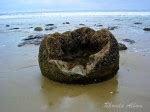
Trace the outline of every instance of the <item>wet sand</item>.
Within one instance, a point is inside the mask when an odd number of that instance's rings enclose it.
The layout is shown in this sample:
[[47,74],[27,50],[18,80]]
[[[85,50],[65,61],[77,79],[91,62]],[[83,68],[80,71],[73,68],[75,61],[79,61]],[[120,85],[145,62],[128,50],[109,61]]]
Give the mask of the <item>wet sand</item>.
[[[38,51],[38,46],[29,46],[18,48],[13,45],[6,49],[9,49],[9,51],[3,51],[1,55],[0,72],[0,111],[3,112],[48,112],[77,112],[75,111],[82,112],[104,112],[108,111],[114,112],[118,111],[127,112],[148,112],[150,108],[150,86],[149,88],[150,82],[150,71],[149,67],[150,65],[149,58],[149,54],[134,53],[126,51],[120,51],[120,69],[116,77],[110,80],[106,81],[102,83],[86,85],[71,85],[63,84],[51,81],[46,78],[42,76],[39,68],[37,59]],[[10,50],[15,48],[17,50]]]

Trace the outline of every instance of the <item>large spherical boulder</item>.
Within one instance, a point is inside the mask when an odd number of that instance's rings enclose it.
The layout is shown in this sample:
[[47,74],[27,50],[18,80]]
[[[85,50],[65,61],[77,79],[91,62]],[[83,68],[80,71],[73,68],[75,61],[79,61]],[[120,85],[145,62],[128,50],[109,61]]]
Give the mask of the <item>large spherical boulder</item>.
[[69,31],[62,33],[63,34],[57,33],[51,34],[46,36],[41,43],[39,50],[39,63],[42,74],[52,80],[67,83],[85,84],[99,82],[112,78],[117,72],[119,68],[119,52],[118,43],[117,41],[111,32],[106,29],[95,31],[90,28],[84,27],[75,30],[71,32]]

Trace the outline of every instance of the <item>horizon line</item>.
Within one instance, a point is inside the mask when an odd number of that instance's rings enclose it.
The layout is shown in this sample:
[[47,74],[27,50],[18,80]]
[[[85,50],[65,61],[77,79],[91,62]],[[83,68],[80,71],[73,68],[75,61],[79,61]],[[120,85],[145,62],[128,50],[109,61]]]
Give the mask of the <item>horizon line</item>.
[[10,11],[6,11],[0,12],[0,14],[11,13],[32,13],[47,12],[150,12],[150,10],[144,10],[146,9],[140,10],[135,10],[121,9],[122,10],[118,9],[119,10],[115,9],[117,10],[28,10],[16,11],[18,10],[14,11],[16,10]]

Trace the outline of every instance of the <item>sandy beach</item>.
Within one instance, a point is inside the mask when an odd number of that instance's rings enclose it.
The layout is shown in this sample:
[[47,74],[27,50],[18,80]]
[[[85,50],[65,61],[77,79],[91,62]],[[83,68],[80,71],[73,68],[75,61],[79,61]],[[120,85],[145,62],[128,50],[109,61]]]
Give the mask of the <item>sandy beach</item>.
[[[77,17],[72,16],[64,17],[57,19],[57,21],[55,15],[54,18],[50,18],[49,16],[42,21],[38,18],[34,19],[31,23],[31,18],[23,18],[17,19],[12,17],[5,19],[0,16],[0,112],[57,112],[100,112],[149,112],[150,98],[150,68],[149,70],[150,62],[150,32],[143,31],[143,28],[148,26],[150,16],[139,16],[137,19],[137,16],[127,16],[122,17],[114,16],[110,19],[110,16],[88,16],[85,21],[85,16]],[[128,48],[128,50],[120,51],[120,68],[116,76],[112,79],[101,83],[85,85],[70,85],[54,82],[42,76],[38,63],[38,59],[39,45],[27,45],[20,47],[16,46],[23,41],[22,40],[30,35],[41,34],[46,34],[56,32],[63,32],[67,30],[71,30],[80,27],[80,23],[84,24],[95,29],[95,30],[116,25],[120,27],[115,30],[111,31],[115,36],[119,42],[122,42],[122,39],[127,38],[134,40],[135,44],[131,44],[124,42]],[[54,23],[57,27],[55,30],[49,31],[36,32],[33,28],[29,29],[29,27],[42,26],[43,28],[46,23]],[[10,30],[4,25],[9,24],[11,28],[18,27],[20,29]],[[142,25],[135,25],[134,23],[135,21],[142,22]],[[68,25],[63,25],[62,23],[69,20],[70,24]],[[94,24],[103,24],[103,27],[98,27],[94,26]]]

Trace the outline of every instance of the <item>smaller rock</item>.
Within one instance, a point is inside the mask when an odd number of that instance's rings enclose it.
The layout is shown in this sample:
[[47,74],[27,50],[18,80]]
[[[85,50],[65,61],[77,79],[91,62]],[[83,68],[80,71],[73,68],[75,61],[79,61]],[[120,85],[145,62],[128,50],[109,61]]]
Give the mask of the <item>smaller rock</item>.
[[36,27],[35,26],[34,31],[43,31],[43,28],[41,27]]
[[46,26],[45,31],[52,30],[55,28],[51,27],[47,27]]
[[47,27],[46,26],[45,31],[52,30],[58,27],[54,26],[52,26],[50,27],[51,26]]
[[40,35],[31,35],[26,38],[24,38],[22,43],[18,44],[18,47],[21,47],[25,45],[32,45],[30,44],[36,45],[40,45],[40,44],[42,40],[45,36],[47,34],[42,34]]
[[18,43],[18,47],[21,47],[25,45],[25,43],[23,42],[19,44]]
[[6,25],[6,27],[10,27],[10,25]]
[[8,29],[11,30],[15,30],[20,28],[10,28],[12,29]]
[[150,28],[145,28],[142,30],[146,31],[150,31]]
[[134,24],[143,24],[140,22],[134,22]]
[[107,28],[109,29],[107,30],[113,30],[118,29],[118,26],[112,26]]
[[29,37],[22,39],[24,40],[28,40],[39,39],[43,38],[44,35],[32,35],[28,36]]
[[121,21],[121,19],[115,19],[113,20],[120,21]]
[[54,24],[47,24],[44,26],[54,26]]
[[121,51],[122,50],[127,50],[127,48],[125,44],[119,43],[118,42],[119,46],[119,50]]
[[86,24],[80,24],[78,25],[84,26]]
[[68,22],[66,22],[66,24],[71,24]]
[[98,24],[99,25],[96,24],[93,26],[102,27],[104,25]]
[[62,24],[71,24],[69,22],[65,22]]
[[135,41],[130,39],[124,39],[122,40],[131,44],[135,43]]
[[102,25],[96,25],[99,27],[104,26]]

